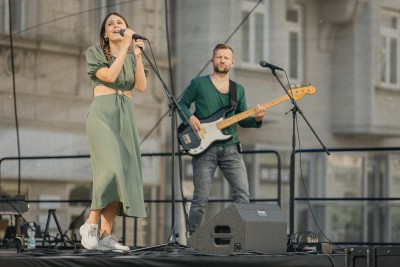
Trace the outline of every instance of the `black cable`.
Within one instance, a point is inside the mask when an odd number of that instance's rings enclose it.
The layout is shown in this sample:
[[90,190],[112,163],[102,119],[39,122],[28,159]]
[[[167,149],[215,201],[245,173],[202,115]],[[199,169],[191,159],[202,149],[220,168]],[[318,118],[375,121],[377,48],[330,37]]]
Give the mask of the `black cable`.
[[[322,230],[319,225],[316,219],[310,203],[306,187],[304,180],[302,165],[301,141],[300,137],[300,133],[298,124],[297,115],[295,118],[295,123],[296,127],[297,137],[299,145],[300,155],[299,154],[300,160],[299,158],[300,168],[300,175],[305,195],[307,200],[308,206],[314,222],[316,226],[320,232],[326,239],[327,240],[333,244],[335,243],[329,239]],[[285,70],[284,71],[288,86],[290,90],[290,82],[287,74]],[[305,232],[310,232],[308,231],[303,231],[299,233],[297,233],[297,245],[298,243],[302,233]],[[292,237],[296,235],[296,232],[289,240],[291,244],[292,238]],[[330,258],[331,261],[334,267],[334,261]],[[293,93],[292,96],[293,98]]]
[[[341,249],[341,247],[337,246],[331,239],[326,236],[324,232],[320,227],[316,219],[312,208],[310,202],[308,198],[309,198],[306,186],[304,181],[302,165],[302,153],[300,152],[299,154],[300,174],[303,187],[304,191],[307,201],[308,206],[314,222],[316,226],[320,232],[326,239],[327,240],[338,248]],[[296,118],[296,124],[298,137],[299,143],[299,149],[301,152],[301,145],[299,131],[297,117]]]
[[11,60],[12,76],[13,98],[14,109],[15,115],[15,120],[16,134],[17,144],[18,166],[18,194],[20,194],[21,165],[20,152],[20,143],[19,130],[19,126],[17,108],[16,93],[15,76],[14,55],[13,44],[12,23],[13,25],[12,17],[11,4],[11,0],[8,1],[9,9],[9,29],[10,33],[9,34],[10,40]]
[[[173,93],[175,92],[174,87],[173,79],[173,75],[171,61],[170,43],[169,32],[169,27],[168,6],[168,0],[165,0],[165,11],[166,31],[167,47],[168,55],[169,71],[170,75],[170,79]],[[179,148],[179,140],[178,143],[178,147],[177,145],[178,151],[178,173],[180,184],[180,188],[181,196],[182,200],[185,200],[183,190],[183,182],[182,161],[182,156],[181,152]],[[186,208],[186,201],[182,201],[182,207],[184,214],[184,216],[186,223],[185,225],[188,226],[188,216]],[[175,122],[176,124],[174,129],[178,129],[177,119]]]
[[169,70],[170,82],[171,90],[173,94],[175,93],[175,89],[173,79],[173,75],[172,66],[171,61],[172,63],[171,56],[170,40],[169,35],[169,25],[168,6],[168,0],[164,0],[165,6],[165,20],[166,36],[167,50],[168,60]]
[[[7,201],[8,204],[16,211],[23,221],[26,226],[32,230],[36,234],[34,235],[38,234],[41,235],[41,233],[37,233],[36,228],[32,228],[29,224],[29,223],[24,217],[17,207],[14,206],[11,201]],[[17,226],[17,222],[15,222],[15,227]],[[56,239],[57,238],[53,236],[53,238],[54,238]],[[51,237],[50,234],[49,237]],[[44,235],[43,238],[45,238]]]
[[335,264],[333,259],[330,255],[326,253],[322,253],[322,255],[326,255],[330,261],[332,265],[332,267],[335,267]]
[[[34,226],[33,228],[29,225],[28,221],[24,218],[22,214],[17,207],[14,206],[11,201],[7,201],[7,202],[18,214],[24,222],[25,225],[32,230],[36,234],[34,235],[39,234],[41,237],[41,233],[37,233],[36,229]],[[76,250],[76,243],[71,240],[65,240],[67,241],[58,242],[54,245],[57,250],[59,246],[62,245],[66,246],[67,243],[69,243],[73,245],[75,250]],[[57,236],[52,236],[49,234],[47,234],[48,238],[49,244],[51,243],[51,237],[54,238],[54,241],[58,241],[58,240]],[[61,240],[63,239],[64,238],[62,237],[67,235],[65,234],[62,236],[60,236]],[[47,238],[45,237],[47,236],[43,235],[43,239]],[[87,205],[84,211],[89,207]],[[17,226],[17,222],[15,222],[15,227]],[[11,217],[11,222],[12,220],[12,215]],[[61,232],[60,235],[62,235],[63,234]],[[16,231],[17,231],[16,227],[15,230]]]

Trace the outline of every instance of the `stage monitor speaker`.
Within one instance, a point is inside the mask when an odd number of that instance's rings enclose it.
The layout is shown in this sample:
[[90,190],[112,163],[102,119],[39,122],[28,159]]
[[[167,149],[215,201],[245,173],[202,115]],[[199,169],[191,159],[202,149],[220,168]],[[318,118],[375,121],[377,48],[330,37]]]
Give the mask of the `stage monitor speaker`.
[[371,256],[370,265],[368,266],[375,267],[386,267],[399,266],[400,258],[400,248],[398,247],[375,247]]
[[198,249],[201,253],[206,253],[222,255],[236,252],[255,251],[265,253],[287,253],[287,223],[285,218],[278,205],[274,204],[232,204],[211,219],[190,236],[188,240],[188,245],[193,248]]
[[346,266],[353,267],[366,267],[370,265],[368,264],[371,252],[371,248],[365,247],[358,247],[356,248],[351,248],[346,252],[345,257]]

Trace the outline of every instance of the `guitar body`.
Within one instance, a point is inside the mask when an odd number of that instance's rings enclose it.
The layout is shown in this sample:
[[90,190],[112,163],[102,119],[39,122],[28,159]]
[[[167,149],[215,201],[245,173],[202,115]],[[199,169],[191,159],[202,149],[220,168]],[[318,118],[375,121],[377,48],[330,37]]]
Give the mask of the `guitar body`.
[[199,141],[197,137],[189,125],[181,124],[178,129],[178,135],[180,143],[183,148],[189,155],[194,156],[198,155],[202,153],[210,147],[214,142],[219,141],[227,140],[233,137],[232,136],[223,134],[221,130],[218,130],[217,123],[221,121],[225,118],[226,114],[234,109],[231,107],[227,107],[219,110],[208,118],[200,120],[201,124],[203,128],[198,133],[200,139]]

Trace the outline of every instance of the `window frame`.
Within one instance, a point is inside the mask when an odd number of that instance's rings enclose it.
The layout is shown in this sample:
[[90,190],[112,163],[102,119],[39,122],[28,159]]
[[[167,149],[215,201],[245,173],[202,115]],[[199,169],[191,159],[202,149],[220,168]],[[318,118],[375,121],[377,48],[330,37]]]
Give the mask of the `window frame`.
[[[381,37],[379,59],[379,83],[382,87],[396,89],[398,90],[400,83],[400,45],[400,16],[399,12],[390,11],[386,10],[382,10],[381,17],[388,16],[396,18],[396,28],[387,27],[382,23],[380,27],[380,35]],[[391,61],[393,53],[391,49],[390,44],[392,40],[396,40],[396,54],[397,60],[395,60],[396,64],[395,83],[392,83],[390,74],[392,69],[391,65]],[[382,73],[384,67],[384,78],[382,81]],[[389,53],[386,52],[389,51]]]
[[[17,9],[12,15],[14,15],[13,20],[13,30],[12,28],[13,34],[17,32],[23,34],[23,32],[26,28],[27,6],[27,1],[25,0],[18,0],[20,1],[15,1],[14,4]],[[4,1],[1,7],[1,11],[3,15],[3,25],[2,30],[5,34],[9,34],[10,32],[10,22],[9,9],[10,9],[8,1]],[[19,16],[15,16],[15,14],[20,14]]]
[[[253,67],[258,66],[260,61],[264,59],[267,55],[268,48],[267,45],[266,38],[268,34],[267,19],[267,14],[265,11],[265,3],[260,3],[250,16],[246,22],[248,26],[248,33],[245,37],[243,29],[241,32],[242,39],[240,55],[240,62],[242,66],[247,67]],[[245,12],[248,13],[254,8],[254,1],[243,1],[240,9],[241,21],[244,17],[243,15]],[[256,25],[257,15],[262,15],[262,27],[263,37],[256,38]],[[261,38],[262,42],[261,46],[263,50],[261,53],[257,53],[257,49],[255,49],[261,45],[256,45],[259,38]],[[245,39],[248,44],[245,45],[248,49],[246,57],[245,56],[244,45]],[[260,56],[262,58],[256,58]]]
[[[287,30],[288,28],[287,37],[287,63],[288,75],[292,83],[297,83],[302,81],[304,76],[304,55],[303,51],[304,47],[304,42],[302,38],[303,34],[304,13],[302,6],[298,5],[292,5],[294,6],[288,7],[287,11],[291,10],[295,10],[297,13],[298,21],[296,22],[289,21],[286,16]],[[291,34],[297,34],[297,43],[296,48],[297,48],[296,52],[297,60],[296,69],[297,77],[293,77],[293,72],[291,68],[292,57],[291,59],[292,52],[291,37],[290,39]]]

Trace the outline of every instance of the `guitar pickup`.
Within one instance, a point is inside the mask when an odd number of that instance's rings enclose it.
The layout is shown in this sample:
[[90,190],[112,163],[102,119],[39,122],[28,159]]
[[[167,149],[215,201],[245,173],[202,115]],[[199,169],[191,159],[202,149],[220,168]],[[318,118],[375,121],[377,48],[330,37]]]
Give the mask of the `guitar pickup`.
[[182,140],[186,145],[191,143],[191,140],[189,134],[185,134],[183,135],[182,136]]

